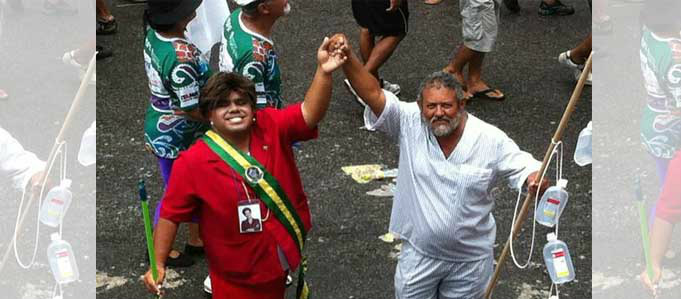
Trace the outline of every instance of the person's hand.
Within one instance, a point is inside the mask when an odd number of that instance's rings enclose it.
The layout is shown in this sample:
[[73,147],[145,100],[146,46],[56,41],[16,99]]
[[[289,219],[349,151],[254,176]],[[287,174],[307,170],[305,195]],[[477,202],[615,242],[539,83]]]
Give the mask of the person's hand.
[[[30,193],[38,197],[43,186],[44,176],[47,174],[43,171],[40,171],[32,175],[28,183],[28,189]],[[52,183],[48,180],[45,184],[46,187],[51,187]]]
[[390,0],[390,7],[387,9],[385,10],[388,12],[392,12],[396,10],[400,5],[401,4],[401,0]]
[[332,43],[328,44],[333,48],[331,49],[336,49],[343,53],[346,56],[350,57],[351,54],[352,56],[352,51],[350,43],[345,34],[341,33],[336,33],[330,38]]
[[528,187],[528,191],[532,194],[538,194],[535,192],[539,191],[539,196],[542,196],[545,190],[548,188],[549,184],[549,180],[545,178],[543,179],[542,183],[536,182],[540,176],[537,170],[529,175],[527,179]]
[[643,271],[640,276],[643,283],[646,288],[652,292],[653,296],[657,296],[657,286],[661,278],[661,268],[658,266],[653,266],[653,278],[651,282],[650,278],[649,278],[646,270]]
[[319,48],[317,53],[317,57],[319,65],[324,73],[330,74],[344,64],[347,60],[347,56],[345,53],[346,42],[347,38],[331,38],[325,37],[323,43]]
[[143,278],[143,282],[145,286],[149,292],[158,295],[163,295],[164,291],[160,289],[165,275],[165,270],[163,266],[158,266],[158,279],[154,282],[151,269],[147,271]]

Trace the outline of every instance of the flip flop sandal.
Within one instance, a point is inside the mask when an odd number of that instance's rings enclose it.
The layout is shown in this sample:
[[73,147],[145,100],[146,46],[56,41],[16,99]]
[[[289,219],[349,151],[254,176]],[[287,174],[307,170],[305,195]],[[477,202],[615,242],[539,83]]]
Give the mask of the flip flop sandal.
[[113,55],[113,53],[111,50],[103,48],[102,46],[96,46],[96,52],[97,50],[96,58],[97,60],[101,60],[102,59],[107,58]]
[[500,97],[495,97],[490,95],[490,94],[495,92],[502,93],[498,90],[490,88],[489,88],[488,89],[481,91],[473,93],[471,97],[468,99],[474,99],[472,98],[481,99],[496,101],[503,101],[505,98],[504,94]]
[[103,21],[97,20],[96,25],[96,34],[101,35],[105,35],[112,34],[117,32],[118,25],[117,24],[116,19],[112,19],[108,21]]
[[203,246],[194,246],[187,243],[185,244],[184,253],[187,254],[191,256],[199,256],[204,254],[205,253],[204,248]]

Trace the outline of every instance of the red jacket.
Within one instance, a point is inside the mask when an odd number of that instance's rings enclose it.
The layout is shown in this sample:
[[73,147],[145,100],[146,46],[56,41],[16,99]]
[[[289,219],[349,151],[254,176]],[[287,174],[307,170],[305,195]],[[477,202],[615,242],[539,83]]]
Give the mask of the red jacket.
[[681,185],[678,180],[681,176],[681,152],[677,152],[674,158],[669,163],[666,178],[656,209],[656,216],[672,223],[676,223],[681,222]]
[[[238,202],[247,199],[242,183],[243,179],[201,140],[181,154],[174,163],[160,216],[176,223],[190,221],[195,213],[199,216],[200,234],[204,244],[211,277],[214,287],[223,279],[231,283],[252,285],[269,282],[280,279],[284,274],[276,249],[278,244],[283,251],[292,270],[296,269],[300,263],[301,257],[294,241],[287,231],[272,212],[263,224],[263,232],[243,234],[239,232]],[[308,128],[302,116],[301,104],[294,104],[281,110],[269,109],[258,110],[255,115],[256,119],[251,133],[250,154],[264,166],[278,181],[302,220],[305,230],[309,231],[311,224],[309,208],[291,146],[293,142],[317,138],[318,130]],[[264,220],[268,213],[267,207],[261,201],[261,216]],[[248,187],[249,197],[255,198],[253,190]]]

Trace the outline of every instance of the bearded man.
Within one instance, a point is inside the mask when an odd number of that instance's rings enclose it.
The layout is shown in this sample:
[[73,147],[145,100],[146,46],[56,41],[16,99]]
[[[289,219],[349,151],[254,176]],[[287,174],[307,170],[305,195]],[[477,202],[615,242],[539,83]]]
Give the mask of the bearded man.
[[[349,46],[343,48],[348,58],[342,69],[359,95],[367,104],[364,115],[367,128],[381,131],[398,141],[400,150],[396,192],[391,214],[390,231],[399,236],[403,243],[395,275],[395,298],[429,299],[442,298],[481,298],[492,273],[493,265],[493,247],[497,226],[492,213],[495,199],[489,194],[497,177],[504,179],[515,189],[521,189],[526,183],[533,194],[540,188],[534,179],[541,164],[528,153],[523,151],[501,130],[466,112],[461,87],[453,76],[445,72],[434,72],[421,83],[417,101],[409,103],[399,101],[395,95],[380,88],[378,81],[362,65]],[[545,180],[541,187],[541,193],[549,185]],[[333,38],[347,41],[346,37],[338,35]]]

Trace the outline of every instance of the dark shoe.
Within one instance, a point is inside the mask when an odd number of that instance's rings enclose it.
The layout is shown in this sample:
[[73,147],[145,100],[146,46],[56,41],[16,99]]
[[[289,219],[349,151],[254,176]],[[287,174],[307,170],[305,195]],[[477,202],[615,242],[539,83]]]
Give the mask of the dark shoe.
[[[178,256],[174,258],[168,256],[166,260],[165,264],[167,267],[176,268],[188,267],[193,265],[194,261],[191,257],[184,253],[180,252]],[[149,261],[149,257],[147,252],[146,257],[146,261],[148,262]]]
[[542,1],[540,5],[538,13],[543,16],[565,16],[574,14],[575,10],[572,6],[565,5],[559,1],[556,1],[553,5],[549,5]]
[[78,10],[67,3],[63,1],[55,2],[57,3],[52,3],[47,0],[45,0],[43,6],[43,14],[51,16],[72,16],[77,14]]
[[175,268],[188,267],[193,265],[194,264],[194,260],[188,255],[180,252],[178,256],[174,258],[168,257],[166,261],[166,266]]
[[96,23],[96,34],[99,35],[107,35],[112,34],[117,32],[117,27],[118,29],[117,23],[115,19],[111,19],[110,21],[105,21],[97,20]]
[[[481,91],[473,93],[469,100],[472,99],[480,99],[496,101],[503,101],[506,97],[497,89],[488,88],[488,89]],[[496,94],[501,94],[501,96],[495,95]]]
[[99,60],[110,57],[114,54],[113,53],[111,50],[103,48],[102,46],[96,46],[96,50],[97,52],[96,56],[96,60]]
[[206,252],[204,252],[204,247],[202,246],[194,246],[187,243],[185,246],[184,251],[187,255],[193,256],[197,256],[202,255]]
[[518,0],[503,0],[504,5],[505,5],[508,10],[514,13],[516,13],[520,12],[520,7],[518,3]]

